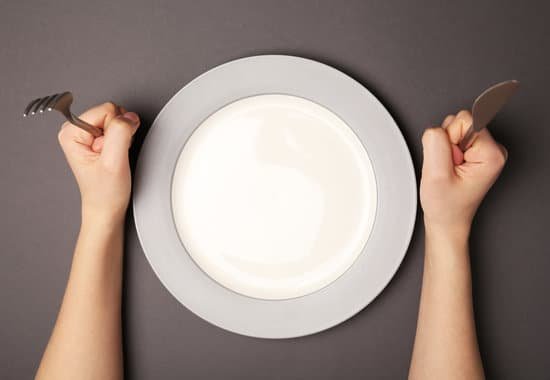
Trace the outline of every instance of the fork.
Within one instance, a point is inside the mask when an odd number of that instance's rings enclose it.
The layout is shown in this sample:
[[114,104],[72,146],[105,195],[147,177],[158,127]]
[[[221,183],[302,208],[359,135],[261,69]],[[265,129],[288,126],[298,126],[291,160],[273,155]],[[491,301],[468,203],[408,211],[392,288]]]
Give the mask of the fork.
[[93,135],[94,137],[98,137],[103,134],[102,130],[86,122],[79,118],[71,112],[70,107],[73,101],[73,96],[71,92],[67,91],[66,92],[38,98],[30,102],[25,109],[23,115],[24,117],[33,116],[39,113],[41,114],[47,111],[57,110],[72,124],[77,126]]

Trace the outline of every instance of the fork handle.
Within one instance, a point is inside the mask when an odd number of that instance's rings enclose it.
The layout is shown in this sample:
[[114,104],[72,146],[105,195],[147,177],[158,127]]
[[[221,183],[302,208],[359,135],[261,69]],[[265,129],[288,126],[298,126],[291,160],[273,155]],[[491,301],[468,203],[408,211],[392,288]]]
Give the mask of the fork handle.
[[99,137],[103,135],[103,131],[99,128],[92,125],[86,122],[79,118],[75,115],[70,112],[69,113],[65,115],[68,121],[74,125],[88,132],[94,136],[95,137]]

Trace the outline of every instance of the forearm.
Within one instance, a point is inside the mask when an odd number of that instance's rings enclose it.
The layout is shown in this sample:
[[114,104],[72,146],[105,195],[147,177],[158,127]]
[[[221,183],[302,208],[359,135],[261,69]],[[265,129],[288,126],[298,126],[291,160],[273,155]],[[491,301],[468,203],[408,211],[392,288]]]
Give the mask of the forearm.
[[36,378],[76,379],[122,379],[121,304],[123,234],[123,218],[111,218],[88,214],[83,210],[83,220],[74,255],[68,283],[56,324],[39,368]]
[[483,379],[484,375],[477,342],[473,309],[470,265],[468,249],[468,231],[464,229],[458,230],[438,229],[426,223],[426,248],[423,280],[417,330],[410,372],[410,379]]

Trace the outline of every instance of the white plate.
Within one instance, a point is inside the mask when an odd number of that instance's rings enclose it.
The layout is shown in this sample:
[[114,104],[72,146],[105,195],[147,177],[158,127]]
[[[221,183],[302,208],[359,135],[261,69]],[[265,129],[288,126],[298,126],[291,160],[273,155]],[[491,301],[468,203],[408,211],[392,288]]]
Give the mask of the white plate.
[[285,299],[303,296],[323,288],[344,273],[361,253],[371,231],[376,212],[376,184],[372,167],[366,151],[357,137],[344,121],[325,108],[308,100],[290,95],[271,94],[254,96],[232,102],[206,119],[189,138],[176,165],[172,188],[172,203],[175,223],[181,240],[194,261],[213,279],[232,290],[248,296],[264,299]]
[[314,61],[290,56],[259,56],[232,61],[207,72],[190,83],[174,96],[157,117],[142,148],[135,177],[134,194],[134,213],[138,234],[148,260],[161,281],[181,303],[209,322],[236,333],[259,337],[282,338],[311,334],[338,324],[364,308],[388,283],[404,257],[413,229],[416,211],[416,184],[410,155],[395,122],[374,96],[354,80],[330,67]]

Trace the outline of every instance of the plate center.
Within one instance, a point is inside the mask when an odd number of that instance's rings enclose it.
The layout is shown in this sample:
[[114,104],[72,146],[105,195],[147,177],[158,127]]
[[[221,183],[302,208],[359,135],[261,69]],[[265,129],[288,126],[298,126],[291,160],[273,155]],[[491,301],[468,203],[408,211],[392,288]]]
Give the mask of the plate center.
[[300,297],[321,289],[342,275],[362,252],[374,223],[377,197],[374,173],[367,153],[360,141],[344,121],[322,105],[296,96],[271,94],[245,98],[229,104],[208,117],[193,133],[185,145],[176,164],[172,186],[172,210],[177,231],[184,246],[197,265],[214,280],[231,290],[250,297],[273,300]]

